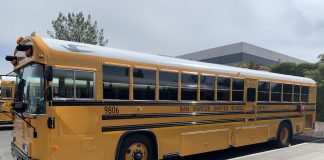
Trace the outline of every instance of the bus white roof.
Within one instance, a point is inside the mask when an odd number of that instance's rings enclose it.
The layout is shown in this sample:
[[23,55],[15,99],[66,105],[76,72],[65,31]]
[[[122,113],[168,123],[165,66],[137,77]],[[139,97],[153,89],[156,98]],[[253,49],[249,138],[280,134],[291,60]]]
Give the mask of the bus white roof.
[[302,83],[306,83],[315,84],[316,82],[309,78],[300,77],[281,74],[273,73],[265,71],[259,71],[248,69],[228,66],[217,64],[208,63],[183,59],[164,56],[143,53],[131,51],[117,49],[93,45],[74,42],[60,40],[47,38],[42,38],[45,43],[52,49],[59,51],[72,52],[76,52],[80,54],[100,56],[108,58],[127,60],[151,64],[156,64],[160,65],[177,67],[187,69],[192,69],[204,71],[233,74],[235,75],[237,74],[245,76],[256,77],[263,79],[273,79],[281,81],[282,80]]

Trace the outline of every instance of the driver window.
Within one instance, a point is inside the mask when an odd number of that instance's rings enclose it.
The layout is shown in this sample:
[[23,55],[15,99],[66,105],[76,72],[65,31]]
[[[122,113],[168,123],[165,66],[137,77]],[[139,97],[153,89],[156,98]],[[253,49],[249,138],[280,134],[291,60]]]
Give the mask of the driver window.
[[94,97],[94,77],[95,73],[92,71],[81,71],[62,69],[53,69],[53,79],[52,83],[53,93],[53,98],[56,99],[93,99]]
[[12,92],[12,87],[2,87],[2,92],[1,90],[2,95],[2,98],[12,98],[13,97]]
[[53,72],[53,80],[52,85],[53,91],[53,97],[54,99],[63,98],[69,99],[70,98],[74,98],[74,71],[72,70],[66,70],[58,69],[54,69]]

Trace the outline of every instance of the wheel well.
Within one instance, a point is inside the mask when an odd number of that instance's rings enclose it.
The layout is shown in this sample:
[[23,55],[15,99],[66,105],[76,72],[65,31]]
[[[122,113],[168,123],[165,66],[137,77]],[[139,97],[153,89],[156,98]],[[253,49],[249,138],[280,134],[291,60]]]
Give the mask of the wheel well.
[[135,131],[128,131],[123,134],[119,140],[116,151],[116,154],[115,159],[118,160],[119,155],[119,151],[121,147],[121,145],[126,138],[130,136],[138,135],[142,135],[148,137],[150,139],[154,146],[155,150],[155,154],[157,154],[154,156],[158,157],[158,145],[157,140],[155,135],[152,131],[146,130],[137,130]]
[[284,119],[286,120],[283,120],[278,127],[279,130],[279,128],[281,125],[281,124],[286,123],[290,126],[291,133],[293,136],[293,129],[291,121],[288,119]]

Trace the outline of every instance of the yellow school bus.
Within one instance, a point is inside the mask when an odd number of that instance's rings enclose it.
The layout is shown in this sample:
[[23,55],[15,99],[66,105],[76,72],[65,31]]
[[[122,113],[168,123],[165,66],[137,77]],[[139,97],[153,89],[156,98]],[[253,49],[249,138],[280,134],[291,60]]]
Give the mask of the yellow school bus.
[[14,65],[14,72],[18,75],[14,106],[15,113],[12,147],[12,155],[18,159],[61,160],[77,159],[82,160],[149,160],[169,158],[176,158],[189,155],[270,141],[274,141],[279,147],[284,147],[290,144],[294,135],[314,128],[316,105],[316,90],[317,84],[311,79],[213,64],[109,48],[73,42],[44,38],[34,35],[19,39],[14,54],[5,58]]
[[11,111],[13,100],[14,91],[15,85],[15,79],[12,77],[4,76],[0,76],[0,130],[4,129],[8,129],[12,128],[11,123],[12,125],[12,117]]

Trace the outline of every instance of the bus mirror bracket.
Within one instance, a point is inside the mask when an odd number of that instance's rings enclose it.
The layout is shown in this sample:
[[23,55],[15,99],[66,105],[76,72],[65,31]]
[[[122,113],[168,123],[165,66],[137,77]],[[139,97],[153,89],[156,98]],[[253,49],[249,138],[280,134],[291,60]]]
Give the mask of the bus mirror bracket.
[[53,81],[53,67],[51,66],[47,66],[49,67],[46,67],[45,73],[45,77],[46,81]]

